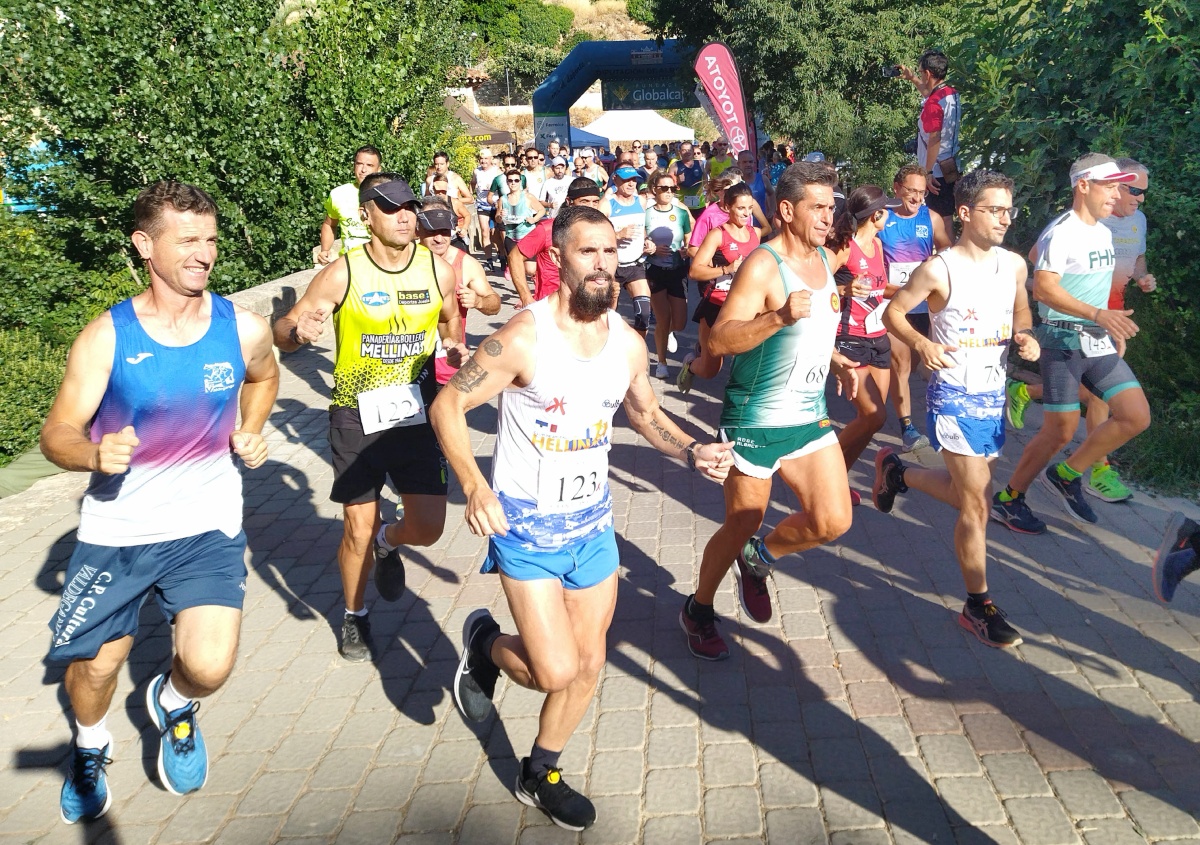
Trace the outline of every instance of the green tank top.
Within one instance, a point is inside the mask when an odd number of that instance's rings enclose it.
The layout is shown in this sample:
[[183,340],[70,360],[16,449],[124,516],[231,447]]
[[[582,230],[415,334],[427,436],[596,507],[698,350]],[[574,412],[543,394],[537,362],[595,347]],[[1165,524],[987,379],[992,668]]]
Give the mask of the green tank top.
[[825,269],[825,286],[813,289],[799,278],[770,246],[759,246],[772,254],[777,264],[786,298],[792,291],[809,290],[812,294],[810,316],[781,329],[758,346],[733,358],[720,421],[721,427],[788,427],[813,423],[826,418],[825,386],[840,316],[840,298],[823,249],[818,249]]

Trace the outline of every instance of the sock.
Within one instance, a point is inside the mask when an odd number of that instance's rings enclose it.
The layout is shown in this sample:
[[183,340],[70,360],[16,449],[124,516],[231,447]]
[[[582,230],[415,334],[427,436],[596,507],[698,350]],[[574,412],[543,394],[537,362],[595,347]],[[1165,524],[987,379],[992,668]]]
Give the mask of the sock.
[[1093,464],[1091,468],[1093,472],[1103,471],[1109,464],[1108,460],[1106,459],[1097,462]]
[[191,699],[181,694],[174,685],[172,677],[168,675],[166,681],[163,685],[158,697],[158,701],[168,713],[186,707],[191,703]]
[[557,768],[562,751],[550,751],[540,747],[535,741],[529,756],[526,775],[532,777],[540,777],[551,768]]
[[901,416],[899,421],[901,430],[902,432],[910,426],[912,425],[912,416]]
[[1070,467],[1065,462],[1061,462],[1056,465],[1056,472],[1059,478],[1064,481],[1070,482],[1081,477],[1082,473],[1076,471]]
[[1014,490],[1011,486],[1007,486],[999,495],[999,500],[1003,503],[1008,503],[1013,501],[1020,497],[1021,493]]
[[765,540],[755,537],[753,540],[757,553],[762,560],[768,564],[773,565],[776,563],[776,558],[771,554],[767,548]]
[[976,609],[981,608],[990,601],[989,592],[986,590],[981,593],[972,593],[968,592],[967,604],[969,608]]
[[693,594],[689,599],[685,609],[688,616],[695,621],[704,621],[709,620],[715,617],[715,609],[713,604],[702,604],[698,602]]
[[503,636],[503,632],[498,627],[495,631],[488,635],[479,646],[479,654],[491,664],[496,665],[491,656],[492,650],[495,643],[499,637]]
[[93,726],[85,726],[76,721],[76,734],[75,745],[80,748],[93,749],[104,749],[111,744],[112,738],[106,727],[106,716]]
[[353,611],[348,608],[345,609],[345,615],[350,616],[355,616],[360,618],[368,616],[368,610],[364,607],[357,611]]
[[381,525],[381,526],[376,536],[376,543],[386,552],[392,552],[397,546],[388,542],[386,538],[386,530],[388,526],[388,522]]

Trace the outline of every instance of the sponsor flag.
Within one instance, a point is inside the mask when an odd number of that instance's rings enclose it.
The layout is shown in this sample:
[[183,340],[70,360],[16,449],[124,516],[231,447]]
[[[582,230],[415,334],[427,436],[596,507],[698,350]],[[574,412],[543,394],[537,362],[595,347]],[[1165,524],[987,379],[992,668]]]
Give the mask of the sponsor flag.
[[731,154],[736,157],[741,151],[750,150],[757,157],[758,151],[754,123],[749,118],[742,85],[734,56],[728,46],[716,40],[707,44],[700,50],[695,63],[695,68],[700,84],[712,105],[716,123],[729,142]]

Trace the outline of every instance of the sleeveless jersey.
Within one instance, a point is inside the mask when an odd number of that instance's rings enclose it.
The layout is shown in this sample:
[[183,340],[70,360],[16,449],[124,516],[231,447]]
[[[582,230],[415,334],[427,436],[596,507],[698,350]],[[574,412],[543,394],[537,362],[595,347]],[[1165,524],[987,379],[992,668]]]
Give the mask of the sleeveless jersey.
[[823,249],[818,249],[825,271],[826,283],[820,288],[812,288],[799,278],[769,245],[762,245],[776,259],[785,296],[796,290],[809,290],[812,295],[810,316],[778,331],[757,347],[734,357],[720,420],[721,427],[784,427],[802,425],[827,419],[825,387],[841,309],[839,296]]
[[[1102,224],[1087,225],[1071,210],[1059,216],[1042,232],[1037,243],[1037,269],[1060,274],[1060,283],[1065,291],[1087,305],[1103,309],[1107,307],[1116,260],[1111,231]],[[1038,334],[1044,348],[1080,349],[1078,332],[1044,325]],[[1092,326],[1092,321],[1059,312],[1044,303],[1038,303],[1042,320],[1060,320]]]
[[500,169],[495,167],[485,169],[475,168],[474,172],[476,208],[482,211],[489,211],[495,208],[488,203],[488,194],[496,178],[501,175]]
[[843,301],[843,310],[839,326],[839,336],[875,338],[883,335],[887,332],[882,323],[882,313],[888,301],[882,296],[888,283],[882,249],[877,249],[875,255],[868,257],[855,240],[851,237],[846,267],[852,277],[865,276],[869,279],[871,290],[867,297],[846,297]]
[[532,207],[528,199],[528,194],[523,190],[518,202],[514,205],[507,194],[501,200],[504,219],[504,228],[506,237],[518,240],[530,232],[535,224],[528,223],[526,219],[532,214]]
[[338,223],[338,236],[341,241],[340,254],[344,254],[354,247],[367,242],[370,238],[370,234],[365,223],[360,218],[359,187],[352,183],[346,183],[332,190],[325,200],[324,207],[326,216]]
[[714,179],[718,177],[727,170],[736,165],[736,161],[732,156],[728,156],[724,162],[720,161],[718,158],[714,157],[709,160],[709,176]]
[[363,246],[346,254],[349,282],[346,295],[334,314],[336,345],[332,409],[344,408],[355,412],[342,420],[347,426],[357,423],[358,394],[383,387],[419,383],[426,408],[436,393],[432,369],[442,297],[437,281],[433,254],[424,246],[415,242],[408,266],[398,271],[387,271],[377,265]]
[[242,481],[231,452],[230,436],[236,427],[239,389],[246,375],[232,302],[209,292],[211,315],[208,329],[200,340],[186,346],[165,346],[153,340],[140,323],[130,299],[111,309],[116,341],[109,383],[90,427],[91,441],[98,443],[104,435],[132,425],[141,443],[133,450],[129,470],[123,475],[93,473],[82,503],[78,539],[95,545],[118,547],[164,542],[220,530],[232,538],[242,529]]
[[677,159],[670,165],[669,172],[675,177],[678,187],[678,195],[683,204],[690,209],[702,208],[704,199],[703,188],[704,177],[703,164],[694,160],[691,164],[687,164]]
[[625,238],[618,237],[617,245],[618,249],[617,253],[618,263],[622,265],[632,264],[640,260],[644,254],[646,223],[646,211],[639,198],[635,196],[629,204],[625,204],[612,195],[607,200],[609,218],[615,230],[619,231],[628,226],[634,226],[633,237]]
[[[728,267],[740,258],[748,256],[760,243],[758,232],[752,227],[747,227],[750,236],[746,242],[738,242],[723,224],[718,230],[721,236],[721,243],[714,256],[714,267]],[[733,274],[725,273],[706,284],[704,294],[706,299],[717,304],[724,304],[733,280]]]
[[[934,253],[933,227],[928,206],[922,205],[916,214],[909,217],[902,217],[893,210],[889,213],[885,228],[877,235],[883,244],[889,284],[904,286],[916,267]],[[928,313],[927,302],[922,302],[908,313]]]
[[549,300],[538,301],[525,308],[535,320],[535,375],[527,387],[506,389],[500,396],[497,433],[493,461],[492,484],[510,525],[508,538],[527,549],[555,549],[592,538],[612,525],[612,505],[608,482],[608,456],[613,415],[624,399],[630,384],[629,361],[616,336],[621,318],[613,311],[608,311],[609,338],[604,348],[592,359],[580,359],[569,347],[556,324]]
[[992,261],[982,266],[968,262],[952,249],[937,255],[935,259],[944,262],[951,291],[944,308],[938,312],[930,312],[930,339],[936,343],[957,347],[957,351],[947,354],[955,363],[953,367],[932,372],[927,391],[927,408],[931,413],[973,418],[996,419],[1002,417],[1005,399],[1006,362],[1012,334],[1016,265],[1022,259],[1007,250],[994,247]]

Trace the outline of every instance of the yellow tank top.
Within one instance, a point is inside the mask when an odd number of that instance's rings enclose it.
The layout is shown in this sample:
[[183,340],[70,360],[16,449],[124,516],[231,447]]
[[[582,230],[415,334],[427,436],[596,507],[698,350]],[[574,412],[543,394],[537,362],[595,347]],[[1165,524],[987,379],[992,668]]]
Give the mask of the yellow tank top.
[[334,314],[336,349],[332,403],[334,407],[357,408],[359,393],[387,386],[428,381],[432,400],[433,378],[422,374],[432,360],[442,302],[432,252],[418,243],[407,266],[400,271],[387,271],[378,266],[367,253],[365,245],[353,248],[346,255],[349,279],[346,296]]
[[723,162],[715,158],[709,159],[709,174],[711,179],[716,179],[736,164],[736,160],[731,156],[727,160]]

